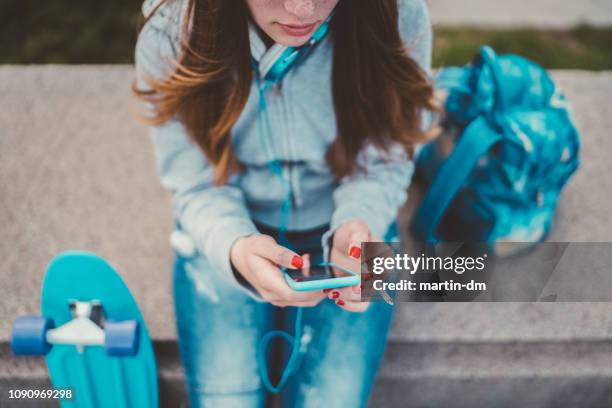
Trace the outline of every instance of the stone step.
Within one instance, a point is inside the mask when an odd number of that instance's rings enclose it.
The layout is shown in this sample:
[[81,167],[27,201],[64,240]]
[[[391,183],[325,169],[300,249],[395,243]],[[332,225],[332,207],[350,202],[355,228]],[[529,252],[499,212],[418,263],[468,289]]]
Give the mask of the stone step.
[[577,408],[609,408],[612,400],[612,378],[599,376],[587,377],[563,377],[547,378],[525,375],[524,377],[508,378],[452,378],[422,377],[409,380],[393,378],[381,378],[376,385],[368,407],[403,408],[437,408],[442,407],[465,408]]
[[[599,407],[605,401],[612,401],[612,341],[602,340],[567,342],[542,341],[522,342],[493,341],[489,342],[401,342],[394,340],[389,343],[370,403],[371,407],[433,407],[448,406],[459,407],[592,407]],[[13,401],[7,401],[8,389],[42,389],[50,387],[47,371],[43,358],[10,357],[7,344],[0,344],[0,407]],[[160,380],[160,395],[163,407],[186,406],[184,378],[174,342],[159,342],[155,344]],[[44,405],[39,401],[37,406],[56,406],[51,402]],[[20,406],[29,406],[24,401]]]
[[[0,342],[0,407],[57,407],[57,403],[50,401],[24,401],[8,400],[8,389],[47,389],[51,387],[47,368],[43,358],[33,357],[14,357],[10,351],[9,344],[5,342]],[[187,406],[185,390],[185,384],[183,372],[180,364],[177,346],[175,342],[168,341],[154,342],[158,369],[161,406],[176,408]]]
[[434,344],[412,343],[390,343],[370,403],[374,407],[452,407],[457,408],[494,407],[498,408],[531,407],[609,407],[612,400],[612,341],[594,341],[569,343],[540,342],[520,343],[505,342],[493,343],[444,343]]

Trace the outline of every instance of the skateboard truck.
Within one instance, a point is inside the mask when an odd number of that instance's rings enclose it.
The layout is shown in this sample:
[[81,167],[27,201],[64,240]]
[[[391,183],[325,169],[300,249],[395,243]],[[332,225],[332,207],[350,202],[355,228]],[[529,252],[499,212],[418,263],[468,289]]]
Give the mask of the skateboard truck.
[[76,346],[79,352],[83,352],[85,346],[103,345],[105,337],[104,331],[101,326],[95,323],[91,318],[94,307],[100,307],[100,303],[96,301],[85,302],[71,301],[70,308],[74,318],[60,327],[48,330],[46,334],[46,339],[49,344],[71,344]]
[[70,300],[69,305],[73,319],[56,328],[52,320],[39,316],[21,316],[16,319],[13,328],[11,347],[15,355],[46,355],[53,345],[74,345],[81,354],[88,346],[103,346],[108,356],[132,356],[137,354],[139,341],[139,323],[135,320],[114,321],[105,319],[101,303],[96,300],[86,301]]

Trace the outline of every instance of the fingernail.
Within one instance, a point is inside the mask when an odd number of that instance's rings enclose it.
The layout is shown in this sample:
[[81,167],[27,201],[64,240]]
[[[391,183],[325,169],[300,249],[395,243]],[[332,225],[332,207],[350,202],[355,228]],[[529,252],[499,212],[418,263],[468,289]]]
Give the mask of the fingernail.
[[328,289],[323,289],[323,293],[329,293],[332,289],[330,288],[326,288]]
[[340,295],[339,292],[335,291],[333,292],[332,293],[332,297],[333,299],[337,299]]
[[336,304],[340,306],[346,305],[345,304],[345,303],[342,299],[338,299],[340,300],[337,300]]
[[361,248],[360,248],[356,246],[353,246],[350,248],[349,255],[350,256],[353,258],[359,259],[361,255]]
[[301,257],[297,255],[294,255],[291,261],[291,265],[295,267],[296,268],[302,268],[303,266],[303,261]]

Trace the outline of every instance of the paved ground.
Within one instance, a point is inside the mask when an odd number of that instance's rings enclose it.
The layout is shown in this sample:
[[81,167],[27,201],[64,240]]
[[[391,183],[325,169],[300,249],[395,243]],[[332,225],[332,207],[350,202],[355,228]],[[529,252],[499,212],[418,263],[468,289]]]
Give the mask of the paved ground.
[[499,0],[427,0],[431,13],[432,19],[435,24],[448,25],[462,25],[492,27],[521,27],[528,26],[552,28],[565,28],[584,23],[600,26],[612,26],[612,0],[516,0],[511,1]]

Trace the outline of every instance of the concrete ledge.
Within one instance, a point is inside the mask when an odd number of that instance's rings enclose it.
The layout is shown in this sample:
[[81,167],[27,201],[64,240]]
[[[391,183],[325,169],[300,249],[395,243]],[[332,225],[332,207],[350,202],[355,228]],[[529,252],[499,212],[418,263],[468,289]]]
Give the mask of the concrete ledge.
[[[136,124],[131,115],[129,86],[133,78],[133,69],[127,66],[0,66],[0,92],[8,102],[0,112],[0,122],[5,130],[0,142],[0,225],[5,226],[4,239],[0,246],[0,341],[7,339],[14,315],[38,312],[40,282],[48,261],[59,251],[67,249],[87,249],[98,253],[108,259],[123,275],[142,308],[153,336],[161,341],[175,338],[170,274],[171,256],[167,238],[172,222],[168,197],[159,185],[151,147],[144,127]],[[609,96],[612,92],[612,72],[597,73],[565,71],[553,73],[575,107],[575,115],[583,137],[583,165],[564,192],[551,241],[611,241],[612,223],[609,218],[609,203],[612,196],[612,167],[610,163],[612,118],[609,112]],[[424,325],[431,324],[435,307],[418,315]],[[417,200],[413,197],[403,215],[406,219]],[[485,320],[489,305],[482,305],[479,315]],[[552,308],[545,316],[556,314]]]
[[172,224],[169,200],[157,178],[152,149],[145,128],[136,123],[130,111],[130,86],[134,72],[130,66],[0,66],[0,92],[5,102],[0,117],[4,129],[0,144],[0,220],[5,238],[0,246],[0,340],[6,340],[13,319],[7,316],[39,312],[39,290],[47,263],[57,252],[68,249],[82,249],[96,252],[107,259],[119,270],[141,306],[153,336],[158,339],[175,338],[173,319],[170,272],[171,259],[168,237]]
[[[39,312],[39,289],[46,265],[53,255],[64,249],[84,249],[97,252],[116,266],[136,296],[156,343],[163,394],[180,398],[183,380],[174,345],[175,333],[170,271],[171,257],[167,236],[172,226],[169,199],[158,183],[151,147],[144,127],[137,125],[131,117],[129,88],[134,72],[129,66],[0,66],[0,93],[6,102],[0,113],[4,131],[0,141],[0,221],[4,234],[0,247],[0,390],[22,384],[48,384],[41,360],[16,360],[8,356],[8,341],[13,320],[19,314]],[[595,406],[610,395],[611,379],[612,303],[538,304],[412,304],[400,305],[372,405],[426,407],[452,402],[452,406]],[[612,72],[595,73],[567,71],[553,73],[575,107],[575,116],[583,137],[582,166],[564,193],[551,239],[558,241],[612,241],[612,222],[609,217],[612,194],[612,138],[608,136],[612,125],[609,102],[612,91]],[[414,190],[402,217],[407,220],[419,194]]]

